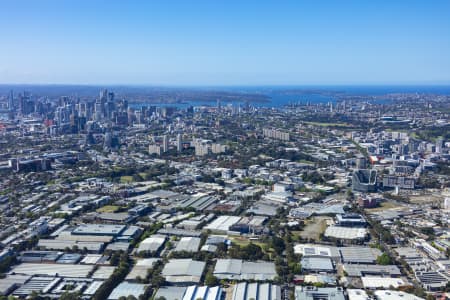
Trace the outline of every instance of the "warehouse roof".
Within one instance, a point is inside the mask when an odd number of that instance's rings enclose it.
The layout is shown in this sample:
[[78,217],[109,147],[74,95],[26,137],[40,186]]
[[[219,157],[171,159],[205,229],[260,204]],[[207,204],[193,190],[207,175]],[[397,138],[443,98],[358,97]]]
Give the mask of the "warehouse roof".
[[141,242],[137,250],[139,252],[144,251],[148,251],[153,252],[157,251],[162,247],[165,242],[167,237],[163,235],[152,235]]
[[334,267],[330,258],[322,257],[303,257],[301,261],[301,265],[303,269],[308,270],[317,271],[332,272],[334,271]]
[[343,267],[348,276],[353,277],[359,277],[369,275],[375,275],[396,276],[402,275],[399,269],[396,265],[381,265],[359,264],[344,264]]
[[148,275],[148,270],[152,268],[155,263],[161,259],[158,258],[147,258],[143,259],[139,259],[133,267],[129,274],[127,275],[126,280],[135,280],[139,277],[140,278],[144,278]]
[[39,247],[51,250],[64,250],[67,248],[72,248],[76,246],[78,249],[82,249],[86,248],[88,251],[95,252],[100,252],[105,244],[102,242],[82,242],[67,240],[60,240],[44,239],[40,239],[38,243],[38,247]]
[[191,259],[171,259],[165,266],[162,272],[163,276],[182,276],[186,275],[191,276],[201,276],[203,272],[205,266],[205,262],[199,261],[195,261]]
[[349,298],[349,300],[368,300],[370,299],[365,291],[361,289],[347,289],[347,293]]
[[64,264],[50,264],[28,263],[23,263],[13,267],[10,273],[29,275],[59,276],[64,277],[87,277],[89,273],[93,270],[94,265],[86,265]]
[[168,286],[164,286],[166,287],[160,287],[157,292],[154,298],[155,299],[159,299],[162,297],[166,299],[167,300],[179,300],[183,299],[184,294],[186,290],[186,287]]
[[234,216],[219,216],[219,217],[203,228],[206,230],[219,231],[224,231],[224,232],[228,231],[230,227],[238,222],[241,218],[242,217]]
[[253,298],[260,300],[281,300],[281,290],[280,286],[267,283],[262,284],[256,283],[251,283],[243,282],[235,285],[233,288],[232,298],[229,300],[245,300]]
[[196,237],[182,237],[179,242],[178,242],[174,251],[183,251],[194,252],[198,251],[201,240],[200,238]]
[[351,240],[364,239],[368,233],[366,228],[362,228],[344,227],[331,225],[327,228],[324,234],[327,238],[328,237],[339,239]]
[[61,279],[62,278],[48,277],[33,277],[23,285],[13,292],[14,297],[15,296],[24,296],[24,297],[28,296],[34,291],[42,291],[42,293],[48,293]]
[[72,234],[85,235],[109,235],[116,236],[120,234],[121,232],[125,230],[126,226],[124,225],[119,225],[99,224],[82,224],[78,226],[72,231]]
[[12,290],[19,286],[23,284],[31,278],[31,276],[27,275],[8,275],[4,278],[0,278],[0,295],[5,295],[9,294]]
[[275,264],[272,262],[254,262],[244,261],[236,259],[218,259],[214,271],[214,276],[215,276],[221,279],[249,280],[269,280],[274,279],[277,275],[275,268]]
[[395,288],[405,285],[405,281],[399,278],[378,277],[361,277],[361,278],[364,288],[372,289],[381,288],[390,288],[391,286]]
[[147,286],[143,284],[133,283],[129,283],[125,281],[125,282],[120,283],[112,292],[107,299],[112,300],[116,300],[120,298],[121,297],[127,297],[131,295],[137,298],[145,293]]
[[113,273],[116,268],[115,266],[99,266],[92,276],[92,278],[99,279],[108,279]]
[[319,300],[317,299],[324,300],[345,300],[345,297],[342,288],[336,287],[338,288],[320,288],[309,286],[296,286],[295,289],[295,299],[298,300]]
[[341,257],[343,263],[366,263],[368,264],[375,263],[377,259],[383,253],[379,249],[375,248],[365,247],[340,247],[339,250]]
[[377,300],[396,300],[400,299],[405,300],[423,300],[423,298],[418,297],[412,294],[409,294],[401,291],[383,290],[379,290],[374,292],[374,294]]

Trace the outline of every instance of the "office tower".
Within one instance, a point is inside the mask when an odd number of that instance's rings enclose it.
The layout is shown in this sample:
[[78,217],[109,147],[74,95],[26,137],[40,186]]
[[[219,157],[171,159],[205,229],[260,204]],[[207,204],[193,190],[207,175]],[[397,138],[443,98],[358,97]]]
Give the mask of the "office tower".
[[163,152],[167,152],[168,151],[169,143],[167,135],[164,135],[163,138]]
[[9,94],[8,101],[8,109],[12,111],[13,109],[14,111],[14,95],[12,89]]
[[441,137],[436,140],[435,152],[438,153],[442,153],[442,151],[445,146],[444,139]]
[[177,151],[180,152],[182,151],[182,138],[181,134],[178,134],[177,137]]

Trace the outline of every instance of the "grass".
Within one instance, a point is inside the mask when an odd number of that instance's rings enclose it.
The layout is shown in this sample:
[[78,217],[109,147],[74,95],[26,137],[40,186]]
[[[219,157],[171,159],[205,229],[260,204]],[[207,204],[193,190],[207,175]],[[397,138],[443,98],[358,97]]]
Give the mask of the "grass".
[[321,126],[328,127],[353,127],[350,124],[346,123],[327,123],[306,121],[302,122],[309,125]]
[[365,209],[369,212],[375,212],[382,211],[398,207],[398,205],[392,202],[388,201],[385,201],[381,202],[379,207],[367,209]]
[[121,176],[120,181],[122,183],[129,183],[133,182],[133,177],[131,176]]
[[251,243],[252,243],[255,245],[260,246],[264,251],[264,246],[265,244],[261,242],[254,240],[252,240],[252,241],[247,238],[241,237],[230,237],[231,240],[233,244],[241,246],[241,247],[246,246]]
[[107,205],[97,209],[96,211],[102,213],[113,213],[117,211],[121,207],[114,205]]

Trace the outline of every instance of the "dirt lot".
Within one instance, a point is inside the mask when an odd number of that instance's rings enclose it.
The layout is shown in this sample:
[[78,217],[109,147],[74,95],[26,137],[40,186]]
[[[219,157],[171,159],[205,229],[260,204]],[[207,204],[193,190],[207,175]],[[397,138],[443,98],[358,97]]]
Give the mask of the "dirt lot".
[[314,217],[306,222],[306,225],[302,231],[295,232],[295,234],[298,234],[301,238],[306,239],[313,239],[316,241],[320,241],[320,235],[324,232],[327,227],[327,222],[331,222],[332,218],[324,216],[316,216],[318,217]]

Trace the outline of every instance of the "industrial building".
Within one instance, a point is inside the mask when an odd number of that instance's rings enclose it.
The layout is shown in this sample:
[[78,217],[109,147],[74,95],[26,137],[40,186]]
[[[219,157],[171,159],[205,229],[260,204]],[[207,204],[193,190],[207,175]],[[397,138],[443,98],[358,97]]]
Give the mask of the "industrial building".
[[375,264],[378,257],[382,255],[382,253],[379,249],[375,248],[365,247],[340,247],[339,250],[341,257],[341,262],[349,264]]
[[121,297],[127,297],[131,295],[135,297],[136,299],[140,296],[145,294],[147,287],[147,285],[135,283],[131,283],[124,281],[117,286],[108,297],[108,300],[117,300]]
[[178,242],[174,250],[175,251],[179,252],[183,251],[190,252],[197,252],[199,248],[201,240],[200,238],[196,237],[182,237]]
[[196,283],[200,282],[201,277],[203,273],[206,263],[201,261],[195,261],[191,259],[171,259],[164,267],[162,271],[162,275],[164,276],[167,282],[174,284],[180,284],[182,285]]
[[216,263],[213,275],[220,279],[239,280],[273,280],[277,275],[275,268],[275,264],[272,262],[255,262],[245,261],[237,259],[218,259]]
[[167,237],[168,236],[160,235],[153,235],[143,240],[139,245],[137,252],[142,252],[155,253],[159,251],[162,247],[166,241]]
[[330,273],[335,271],[334,266],[330,258],[324,257],[303,257],[301,261],[301,265],[303,270],[311,272],[323,272]]
[[324,300],[345,300],[344,292],[343,289],[339,287],[335,288],[321,288],[310,286],[296,286],[295,289],[295,299],[298,300],[319,300],[317,299]]
[[282,296],[281,294],[281,290],[280,286],[267,283],[253,283],[241,282],[234,285],[231,300],[245,300],[249,299],[262,300],[281,300]]

